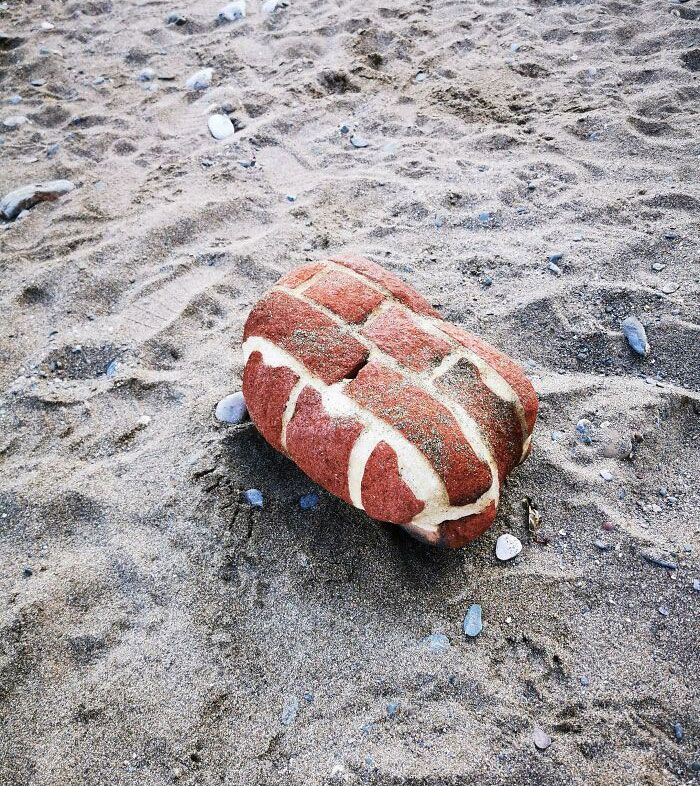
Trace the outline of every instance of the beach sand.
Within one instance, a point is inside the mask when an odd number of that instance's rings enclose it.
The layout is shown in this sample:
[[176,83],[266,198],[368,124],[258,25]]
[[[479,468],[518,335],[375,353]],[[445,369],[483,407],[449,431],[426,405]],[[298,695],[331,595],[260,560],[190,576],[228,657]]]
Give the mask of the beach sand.
[[[29,122],[0,129],[0,194],[35,181],[71,179],[76,190],[0,226],[0,785],[5,786],[364,784],[660,785],[696,783],[700,777],[700,590],[699,462],[700,402],[698,223],[700,12],[696,2],[374,2],[292,2],[270,14],[251,1],[242,20],[217,24],[220,3],[48,1],[0,4],[0,120],[22,114]],[[217,401],[240,388],[242,326],[253,303],[284,271],[338,251],[359,253],[379,262],[423,292],[445,317],[483,337],[522,363],[542,399],[531,458],[510,477],[493,529],[462,551],[434,550],[328,496],[262,440],[251,423],[229,427],[213,418]],[[636,356],[622,336],[619,322],[632,313],[645,322],[652,353]],[[515,562],[498,563],[493,545],[504,531],[519,536],[525,547]],[[206,119],[224,106],[238,129],[228,140],[213,140]],[[483,606],[484,631],[471,640],[460,629],[472,603]],[[527,495],[539,507],[542,537],[531,538],[521,501]],[[209,89],[188,92],[185,80],[206,66],[215,69]],[[319,509],[301,512],[299,496],[317,491]],[[432,649],[426,638],[440,632],[450,639],[446,651]],[[262,510],[243,501],[249,487],[263,491]],[[537,729],[552,738],[545,751],[532,744]],[[174,10],[187,21],[165,24]]]

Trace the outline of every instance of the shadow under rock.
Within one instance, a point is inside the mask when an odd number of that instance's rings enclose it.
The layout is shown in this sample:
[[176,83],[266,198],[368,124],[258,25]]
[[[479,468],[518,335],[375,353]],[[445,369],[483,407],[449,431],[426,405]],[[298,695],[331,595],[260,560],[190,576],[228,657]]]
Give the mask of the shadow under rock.
[[[390,585],[397,583],[416,592],[431,594],[437,586],[448,592],[453,581],[459,584],[463,579],[463,569],[478,570],[480,548],[476,546],[457,551],[429,546],[414,539],[396,525],[379,522],[330,494],[311,480],[290,460],[275,450],[264,440],[252,424],[232,432],[222,441],[222,459],[242,489],[257,488],[263,492],[265,503],[254,524],[260,530],[257,539],[276,552],[289,553],[289,549],[304,551],[316,565],[343,563],[346,569],[342,572],[350,583],[358,583],[358,590],[373,582]],[[299,506],[300,497],[310,493],[318,494],[319,502],[316,510],[304,511]]]

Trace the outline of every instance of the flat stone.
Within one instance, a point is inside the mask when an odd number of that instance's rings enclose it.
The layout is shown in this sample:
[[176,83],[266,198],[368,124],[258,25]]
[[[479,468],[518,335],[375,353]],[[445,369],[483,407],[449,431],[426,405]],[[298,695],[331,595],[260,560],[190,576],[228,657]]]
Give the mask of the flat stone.
[[636,353],[644,357],[648,355],[650,351],[650,347],[644,326],[636,316],[629,316],[622,321],[622,331],[630,346]]
[[185,83],[186,88],[191,91],[202,91],[208,89],[211,85],[214,72],[214,68],[204,68],[191,76]]
[[3,126],[9,129],[14,129],[20,127],[25,124],[29,122],[29,120],[26,116],[22,115],[13,115],[6,117],[3,121]]
[[501,561],[507,561],[514,558],[516,556],[522,551],[522,543],[518,538],[508,533],[504,533],[497,539],[496,548],[496,556]]
[[543,751],[547,749],[551,745],[552,741],[550,737],[543,730],[538,728],[533,732],[532,736],[533,742],[535,746],[538,750]]
[[472,604],[469,608],[463,622],[463,633],[469,637],[473,638],[479,635],[483,628],[482,621],[482,607],[478,604]]
[[437,653],[443,653],[448,651],[451,646],[449,638],[444,633],[434,633],[424,638],[422,643],[431,651]]
[[369,142],[364,138],[357,135],[353,135],[350,139],[351,144],[356,148],[364,148],[369,146]]
[[75,189],[74,184],[68,180],[57,180],[43,183],[37,183],[24,186],[9,193],[0,202],[0,214],[11,221],[16,218],[24,211],[43,201],[53,201]]
[[217,419],[223,422],[231,424],[240,424],[247,418],[247,409],[242,391],[236,392],[225,397],[217,403],[215,410],[215,415]]
[[318,495],[314,493],[309,493],[301,497],[299,501],[300,508],[305,511],[311,510],[315,510],[318,506],[320,499]]
[[601,478],[607,482],[609,482],[613,480],[613,476],[609,471],[604,469],[599,472]]
[[215,114],[208,117],[208,125],[210,133],[215,139],[220,140],[226,139],[234,134],[235,130],[232,121],[225,115]]

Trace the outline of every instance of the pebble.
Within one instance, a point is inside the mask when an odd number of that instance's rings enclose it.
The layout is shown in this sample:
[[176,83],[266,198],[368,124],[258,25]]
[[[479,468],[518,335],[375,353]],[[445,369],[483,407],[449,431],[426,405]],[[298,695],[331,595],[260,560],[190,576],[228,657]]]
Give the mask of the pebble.
[[563,253],[561,252],[552,252],[548,257],[548,261],[554,263],[561,261],[563,257]]
[[205,68],[195,73],[186,81],[185,85],[188,90],[199,91],[208,89],[211,85],[214,72],[214,68]]
[[539,750],[544,751],[550,746],[552,741],[550,737],[541,729],[536,729],[533,733],[532,737],[535,747]]
[[666,265],[662,263],[652,263],[652,269],[657,272],[659,272],[663,271],[666,267]]
[[507,561],[518,555],[522,550],[522,543],[518,538],[508,533],[506,533],[499,536],[496,543],[496,557],[501,561]]
[[694,591],[700,592],[700,579],[693,579],[693,587]]
[[136,77],[137,81],[146,82],[155,79],[156,73],[154,69],[150,68],[146,68],[138,73]]
[[608,551],[611,549],[611,545],[600,539],[594,540],[594,544],[599,550],[604,551]]
[[10,96],[6,102],[12,105],[16,105],[22,102],[23,99],[21,95],[17,94]]
[[36,78],[38,79],[32,79],[30,82],[31,85],[35,87],[40,87],[44,85],[45,84],[45,80]]
[[589,684],[589,679],[585,676],[581,676],[580,679],[580,684],[586,688]]
[[682,725],[677,721],[674,725],[674,735],[677,741],[680,742],[684,739],[684,730]]
[[17,218],[22,212],[42,201],[54,201],[59,197],[71,191],[76,187],[70,180],[57,180],[44,183],[37,183],[21,187],[7,194],[0,202],[0,215],[10,220]]
[[636,316],[629,316],[622,321],[622,330],[624,335],[632,349],[638,354],[642,356],[647,356],[650,351],[650,347],[644,326]]
[[6,117],[3,121],[3,125],[7,128],[13,129],[21,126],[29,122],[29,120],[26,116],[22,115],[15,115]]
[[119,367],[119,364],[117,360],[113,360],[107,365],[105,372],[107,378],[113,378],[115,375]]
[[599,473],[602,479],[606,481],[607,482],[609,482],[613,480],[613,475],[607,470],[601,470]]
[[429,75],[425,72],[421,71],[416,74],[415,78],[415,82],[419,83],[425,81]]
[[344,124],[340,127],[340,133],[344,135],[348,133],[349,133],[350,129],[348,125]]
[[240,424],[246,419],[247,413],[247,409],[244,398],[243,393],[240,391],[229,395],[220,400],[216,406],[215,411],[215,417],[220,421],[231,424]]
[[354,135],[350,137],[350,143],[356,148],[364,148],[369,146],[369,142],[364,138],[360,136]]
[[678,290],[680,285],[675,282],[670,282],[663,285],[661,291],[665,294],[672,294]]
[[284,0],[265,0],[261,7],[262,13],[269,15],[273,14],[277,9],[282,9],[287,7],[288,3]]
[[280,717],[280,722],[284,725],[291,725],[296,719],[299,707],[299,702],[296,696],[288,698],[285,702]]
[[482,610],[480,604],[472,604],[469,608],[463,622],[463,631],[468,637],[477,637],[482,630]]
[[561,431],[555,430],[553,430],[550,435],[550,436],[552,440],[553,441],[557,442],[561,440],[565,437],[565,433]]
[[487,225],[491,222],[492,218],[492,214],[488,211],[480,211],[478,218],[479,222],[483,225]]
[[227,138],[234,134],[235,130],[232,122],[226,115],[214,114],[209,117],[208,122],[209,131],[214,138],[218,140],[222,140]]
[[244,495],[246,500],[251,506],[262,508],[263,506],[263,497],[262,493],[257,489],[248,489]]
[[451,645],[448,637],[442,633],[434,633],[423,639],[424,645],[433,652],[439,653],[443,653],[448,651]]
[[320,499],[317,493],[309,493],[301,497],[299,503],[301,509],[305,511],[311,510],[315,510],[318,506]]
[[184,26],[188,21],[186,17],[177,12],[172,12],[166,17],[165,21],[167,25]]
[[576,433],[580,441],[589,445],[592,443],[592,423],[586,419],[580,419],[575,428]]
[[60,147],[59,143],[53,143],[47,146],[46,152],[47,158],[51,159],[55,157],[59,151]]
[[672,561],[657,557],[652,554],[642,552],[641,555],[647,562],[658,567],[661,567],[668,570],[676,570],[678,567],[677,563]]
[[296,196],[288,194],[287,196],[286,194],[286,200],[291,203],[295,202],[296,200]]
[[547,268],[556,275],[560,275],[562,273],[562,269],[554,262],[550,261],[551,262],[548,262]]
[[218,19],[223,22],[231,22],[240,20],[246,16],[246,4],[245,0],[236,0],[228,4],[218,12]]
[[399,706],[397,702],[391,702],[387,704],[386,709],[387,715],[391,718],[395,717],[398,712]]
[[665,617],[669,616],[670,612],[668,608],[664,606],[660,606],[658,609],[659,614],[660,614]]
[[23,568],[23,573],[24,577],[28,578],[32,576],[33,572],[32,568],[28,567]]
[[145,428],[150,424],[152,420],[150,416],[144,414],[140,416],[137,420],[137,426]]

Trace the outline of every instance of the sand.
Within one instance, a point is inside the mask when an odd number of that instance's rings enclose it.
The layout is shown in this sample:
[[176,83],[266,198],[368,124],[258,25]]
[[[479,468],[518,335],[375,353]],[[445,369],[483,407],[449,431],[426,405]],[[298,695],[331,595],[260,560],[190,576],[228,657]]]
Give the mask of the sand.
[[[76,190],[0,226],[2,250],[0,357],[0,781],[3,786],[358,784],[664,785],[697,782],[700,767],[698,521],[700,398],[698,215],[700,16],[696,2],[452,2],[326,3],[297,0],[267,16],[254,1],[241,21],[217,25],[218,2],[46,2],[0,4],[0,119],[24,114],[30,122],[0,129],[0,195],[34,181],[71,179]],[[252,304],[279,275],[305,260],[343,251],[368,255],[416,286],[447,316],[523,362],[542,400],[532,457],[510,478],[494,528],[461,552],[436,551],[328,496],[264,443],[250,423],[228,427],[213,418],[217,401],[240,388],[242,325]],[[652,353],[642,359],[627,346],[619,325],[631,313],[645,322]],[[227,103],[237,132],[221,142],[208,133],[208,115]],[[495,539],[508,531],[525,545],[514,563],[495,560]],[[472,603],[482,604],[484,628],[474,640],[461,634],[462,619]],[[547,545],[529,536],[522,497],[536,501]],[[210,89],[190,94],[184,82],[205,66],[215,69]],[[449,649],[434,652],[424,639],[438,632],[449,637]],[[300,495],[319,492],[318,510],[300,511]],[[262,510],[243,502],[249,487],[264,492]],[[591,445],[574,431],[580,419],[590,420]],[[532,743],[538,729],[553,741],[544,751]],[[164,23],[173,10],[188,18],[181,27]],[[369,145],[355,149],[347,138],[354,133]]]

